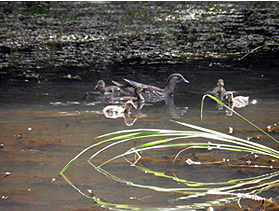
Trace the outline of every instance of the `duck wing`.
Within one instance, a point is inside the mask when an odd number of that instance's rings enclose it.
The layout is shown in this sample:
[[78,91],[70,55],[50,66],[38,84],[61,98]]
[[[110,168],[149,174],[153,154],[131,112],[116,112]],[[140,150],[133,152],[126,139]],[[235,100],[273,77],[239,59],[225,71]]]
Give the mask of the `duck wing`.
[[120,88],[120,92],[125,95],[131,95],[135,96],[136,95],[135,92],[135,88],[131,85],[125,85],[118,82],[112,80],[112,83],[118,87]]
[[164,93],[164,89],[159,88],[155,86],[148,85],[136,82],[132,80],[128,79],[123,79],[127,82],[134,87],[137,87],[142,86],[143,90],[142,92],[143,96],[148,95],[150,95],[150,97],[158,97],[163,95]]

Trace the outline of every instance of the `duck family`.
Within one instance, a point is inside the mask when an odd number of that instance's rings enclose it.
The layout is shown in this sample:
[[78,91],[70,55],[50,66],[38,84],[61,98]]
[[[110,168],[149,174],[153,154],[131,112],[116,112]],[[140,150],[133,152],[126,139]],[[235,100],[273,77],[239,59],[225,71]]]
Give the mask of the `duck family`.
[[132,80],[125,78],[123,79],[124,83],[122,83],[112,80],[113,85],[106,86],[105,80],[99,80],[95,86],[95,90],[99,90],[101,96],[105,96],[110,99],[107,101],[113,104],[121,104],[119,105],[110,105],[106,106],[103,110],[104,115],[108,118],[116,118],[126,116],[123,114],[130,114],[130,111],[133,107],[137,109],[138,114],[143,107],[146,102],[157,102],[165,100],[167,96],[171,96],[174,94],[175,86],[180,82],[190,83],[179,73],[173,73],[167,78],[165,87],[161,88]]
[[189,81],[184,78],[180,73],[173,73],[167,79],[165,88],[161,88],[151,85],[149,85],[124,78],[124,81],[128,84],[124,85],[121,83],[114,81],[111,82],[115,85],[113,85],[105,87],[105,83],[103,80],[99,80],[94,88],[97,89],[102,93],[119,93],[123,95],[129,95],[127,96],[123,96],[116,98],[112,98],[115,100],[125,101],[131,99],[135,101],[138,101],[145,102],[149,100],[147,99],[158,98],[162,100],[167,96],[172,95],[174,92],[175,87],[177,83],[182,82],[189,83]]
[[[173,99],[173,94],[174,94],[176,85],[181,82],[188,83],[190,82],[184,78],[184,76],[179,73],[173,73],[167,78],[165,88],[160,88],[156,86],[134,81],[134,80],[123,78],[124,83],[122,83],[112,80],[113,85],[107,86],[103,80],[99,80],[94,88],[99,90],[101,94],[104,94],[109,97],[109,102],[113,104],[119,104],[117,105],[110,105],[106,106],[103,110],[104,115],[108,118],[114,118],[125,117],[126,115],[130,115],[132,107],[133,108],[137,109],[137,113],[139,113],[145,103],[150,102],[154,102],[165,101],[167,106],[171,104],[168,99]],[[249,103],[249,97],[239,96],[234,97],[233,95],[234,91],[227,91],[224,86],[225,84],[223,79],[219,79],[217,82],[217,86],[212,89],[212,91],[207,91],[221,101],[228,100],[228,105],[233,109],[234,107],[239,108],[246,107]],[[221,105],[218,109],[222,109]]]

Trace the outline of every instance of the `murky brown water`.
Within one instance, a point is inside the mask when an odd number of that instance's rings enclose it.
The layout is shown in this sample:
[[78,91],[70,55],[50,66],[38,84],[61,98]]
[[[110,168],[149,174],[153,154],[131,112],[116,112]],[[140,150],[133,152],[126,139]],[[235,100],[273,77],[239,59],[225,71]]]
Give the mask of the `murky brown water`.
[[[164,72],[151,74],[145,73],[154,67],[137,67],[137,73],[127,72],[122,71],[122,75],[103,74],[98,72],[89,82],[77,81],[59,81],[35,83],[27,83],[11,82],[1,85],[1,142],[2,146],[0,150],[1,160],[1,210],[96,210],[100,207],[92,200],[84,197],[75,190],[59,175],[59,171],[76,155],[88,146],[96,142],[93,137],[118,130],[139,128],[184,129],[183,127],[169,121],[170,117],[163,101],[144,106],[142,110],[142,118],[138,118],[131,127],[126,126],[123,119],[108,119],[100,112],[109,103],[100,99],[98,95],[93,96],[91,103],[87,103],[82,100],[85,92],[93,89],[98,79],[104,79],[108,84],[110,80],[122,81],[122,77],[128,78],[163,87],[169,73]],[[214,102],[208,99],[205,101],[204,120],[200,121],[200,101],[204,92],[213,88],[219,78],[225,79],[225,89],[237,91],[238,95],[250,96],[250,100],[257,100],[257,104],[251,104],[243,109],[235,109],[262,128],[278,123],[278,73],[272,69],[268,69],[252,71],[234,71],[226,70],[193,72],[186,66],[168,67],[170,72],[179,72],[189,80],[190,84],[179,83],[173,100],[176,106],[189,108],[178,121],[199,125],[227,133],[230,126],[234,128],[234,135],[242,138],[260,136],[255,141],[266,144],[278,149],[277,145],[234,115],[230,117],[226,116],[224,110],[218,111]],[[173,207],[178,203],[170,202],[170,198],[180,197],[180,194],[159,193],[155,191],[131,187],[112,180],[99,173],[89,166],[85,160],[94,153],[90,150],[76,162],[66,171],[66,175],[80,188],[84,191],[91,189],[94,194],[106,202],[165,207]],[[228,167],[218,168],[210,166],[202,167],[188,167],[184,162],[187,156],[180,159],[179,164],[173,165],[170,160],[181,149],[160,152],[142,159],[140,165],[162,170],[169,174],[193,180],[216,180],[216,174],[219,181],[244,175],[254,176],[267,170],[243,169]],[[114,172],[119,177],[133,178],[137,182],[144,180],[152,185],[171,184],[166,181],[154,180],[130,167],[123,159],[107,166],[105,170]],[[217,159],[225,156],[229,158],[230,154],[204,150],[195,152],[200,160],[206,160]],[[278,201],[276,192],[279,188],[275,186],[261,195]],[[134,143],[128,143],[118,148],[114,148],[114,153],[119,153],[133,147]],[[259,203],[242,200],[243,206],[259,205]],[[279,138],[277,125],[277,132],[271,133],[275,138]],[[99,159],[104,159],[111,153],[101,155]],[[165,67],[155,67],[159,70]],[[242,157],[240,152],[236,157]],[[129,198],[136,197],[136,201]],[[4,176],[7,171],[10,175]],[[237,206],[234,202],[231,207]],[[180,170],[185,167],[185,172]]]
[[[175,129],[184,130],[184,127],[169,121],[170,118],[228,133],[228,127],[234,128],[233,135],[244,138],[250,137],[252,140],[278,149],[277,145],[269,139],[234,115],[230,117],[225,115],[225,109],[218,111],[214,102],[206,98],[204,110],[204,120],[200,121],[200,105],[203,94],[214,87],[219,78],[225,79],[225,89],[235,91],[237,95],[247,96],[258,102],[236,110],[262,128],[272,127],[272,136],[278,139],[278,46],[270,46],[262,48],[240,61],[236,59],[258,46],[278,42],[278,2],[96,2],[0,2],[1,31],[0,62],[0,194],[0,210],[104,210],[93,201],[83,196],[69,185],[58,173],[71,159],[88,146],[97,142],[96,136],[111,132],[125,129],[146,128]],[[138,166],[150,168],[178,178],[194,181],[224,181],[231,179],[250,177],[275,171],[277,169],[243,168],[226,165],[189,166],[184,162],[188,158],[195,161],[219,161],[225,158],[230,158],[232,163],[245,164],[252,159],[247,153],[231,153],[214,150],[196,150],[183,154],[172,164],[172,158],[182,149],[160,150],[153,153],[144,152]],[[133,187],[117,182],[95,170],[87,161],[96,149],[92,149],[79,158],[66,172],[70,180],[82,191],[88,194],[88,190],[105,202],[112,203],[167,208],[185,204],[189,205],[215,200],[215,196],[208,196],[184,200],[174,200],[184,194],[157,192],[153,190]],[[124,77],[163,88],[168,75],[179,71],[191,84],[181,83],[177,85],[173,101],[145,104],[140,113],[133,110],[132,118],[107,119],[101,112],[104,107],[110,103],[105,99],[93,94],[89,102],[83,100],[84,94],[93,89],[99,79],[103,79],[108,85],[112,79],[121,82]],[[105,170],[125,179],[130,179],[137,183],[145,182],[150,185],[181,187],[181,184],[165,178],[155,178],[132,166],[123,159],[119,159],[105,166]],[[92,163],[98,163],[107,159],[110,155],[121,153],[140,143],[128,142],[101,153]],[[275,186],[258,195],[278,201],[278,187],[275,175],[272,180]],[[260,202],[242,199],[241,203],[244,207],[259,210]],[[230,205],[223,203],[213,209],[222,211],[224,207],[233,210],[240,209],[234,199]],[[260,157],[255,163],[259,165],[276,165],[278,161],[272,161],[268,158]],[[275,210],[279,207],[272,205],[267,208]],[[223,196],[216,196],[221,200]]]

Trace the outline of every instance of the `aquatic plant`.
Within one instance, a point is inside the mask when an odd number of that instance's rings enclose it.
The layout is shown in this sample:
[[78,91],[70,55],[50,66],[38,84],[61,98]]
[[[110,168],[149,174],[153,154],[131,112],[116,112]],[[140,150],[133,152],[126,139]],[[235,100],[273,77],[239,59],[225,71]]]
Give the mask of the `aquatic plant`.
[[271,44],[267,44],[259,46],[253,49],[249,52],[239,59],[240,60],[244,59],[245,58],[250,54],[260,49],[261,48],[269,46],[278,46],[279,44],[277,43],[269,43]]
[[202,98],[201,105],[201,119],[203,119],[203,113],[204,101],[206,97],[208,97],[217,102],[218,104],[223,106],[236,115],[246,122],[251,125],[264,134],[274,141],[278,144],[279,144],[279,142],[274,138],[259,127],[250,121],[246,118],[244,117],[234,110],[221,101],[215,97],[209,94],[205,94]]
[[[110,180],[123,184],[130,187],[154,191],[154,194],[159,193],[168,193],[171,198],[169,201],[172,210],[178,210],[188,208],[201,208],[224,205],[231,202],[235,202],[241,207],[240,199],[245,199],[275,204],[272,200],[257,195],[279,184],[279,173],[276,166],[270,165],[244,165],[238,162],[232,163],[234,159],[225,159],[214,161],[208,160],[202,161],[197,158],[191,156],[190,150],[202,150],[211,151],[218,150],[218,152],[229,151],[237,153],[250,153],[255,156],[267,156],[273,159],[279,159],[279,151],[264,145],[213,130],[186,123],[170,120],[170,121],[181,125],[191,129],[188,130],[146,129],[135,129],[118,131],[99,136],[95,138],[97,142],[83,150],[77,155],[62,169],[60,173],[67,182],[82,195],[93,200],[100,205],[111,208],[121,210],[129,209],[136,210],[147,209],[147,206],[141,205],[122,203],[110,203],[93,195],[91,191],[83,190],[76,185],[65,175],[65,171],[86,152],[91,153],[87,161],[93,169],[95,173],[103,175]],[[249,176],[242,178],[232,178],[215,181],[207,181],[202,177],[205,181],[194,181],[197,179],[186,179],[179,174],[186,169],[180,169],[172,174],[168,173],[173,165],[180,166],[179,162],[183,153],[184,165],[200,168],[220,165],[229,168],[233,168],[234,166],[260,169],[264,169],[268,171],[257,175]],[[118,176],[119,172],[113,173],[110,168],[106,168],[108,165],[115,166],[115,165],[124,166],[137,175],[136,177],[127,175]],[[144,165],[148,160],[149,156],[155,162],[154,156],[159,152],[166,155],[166,162],[158,168],[151,164]],[[278,144],[278,141],[244,117],[231,109],[232,112],[265,134]],[[203,110],[204,98],[208,97],[214,100],[228,109],[230,108],[211,95],[205,95],[202,100],[202,104],[201,108]],[[157,210],[164,208],[152,207],[148,207],[148,210]],[[132,142],[135,146],[128,148],[131,145],[127,144]],[[162,166],[166,166],[166,170],[161,169]],[[173,155],[168,158],[168,154]],[[175,149],[176,153],[172,154]]]

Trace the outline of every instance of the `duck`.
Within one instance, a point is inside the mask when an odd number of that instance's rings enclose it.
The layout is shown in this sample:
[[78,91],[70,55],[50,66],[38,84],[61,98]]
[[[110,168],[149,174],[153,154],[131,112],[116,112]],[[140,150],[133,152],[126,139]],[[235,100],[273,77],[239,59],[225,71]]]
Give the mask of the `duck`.
[[133,86],[129,84],[130,85],[125,85],[120,83],[113,80],[112,79],[112,83],[116,85],[116,86],[120,88],[120,92],[125,95],[132,95],[136,96],[135,90],[135,86],[134,88]]
[[138,86],[134,88],[135,96],[128,96],[114,97],[110,99],[114,102],[118,101],[119,102],[131,100],[136,102],[139,103],[144,103],[145,101],[145,100],[141,93],[142,93],[143,89],[143,86],[139,84]]
[[120,87],[116,86],[110,86],[106,87],[105,84],[106,83],[102,80],[100,80],[97,82],[97,86],[96,84],[95,89],[99,89],[101,92],[102,93],[106,93],[108,94],[118,92],[120,91]]
[[129,100],[124,103],[125,104],[119,105],[110,105],[106,106],[103,110],[103,112],[106,118],[111,118],[115,119],[116,118],[125,117],[125,114],[130,114],[131,112],[130,110],[134,107],[136,109],[137,109],[133,101],[131,100]]
[[163,98],[170,95],[173,95],[174,91],[175,85],[180,82],[184,82],[189,83],[189,81],[184,78],[181,74],[177,73],[172,73],[168,78],[166,82],[166,87],[163,89],[159,88],[155,86],[148,85],[140,83],[127,79],[124,78],[124,80],[134,87],[141,85],[143,87],[143,91],[142,94],[144,97],[145,98],[151,97],[155,98],[160,97],[158,98]]
[[226,92],[227,97],[228,95],[228,100],[229,104],[233,110],[233,107],[240,108],[247,106],[249,103],[249,96],[241,96],[233,97],[233,92],[229,91],[230,92]]
[[217,87],[216,87],[211,91],[209,91],[209,93],[214,95],[215,97],[221,101],[223,101],[227,94],[226,94],[227,92],[225,88],[224,87],[224,81],[223,79],[219,79],[217,83]]

